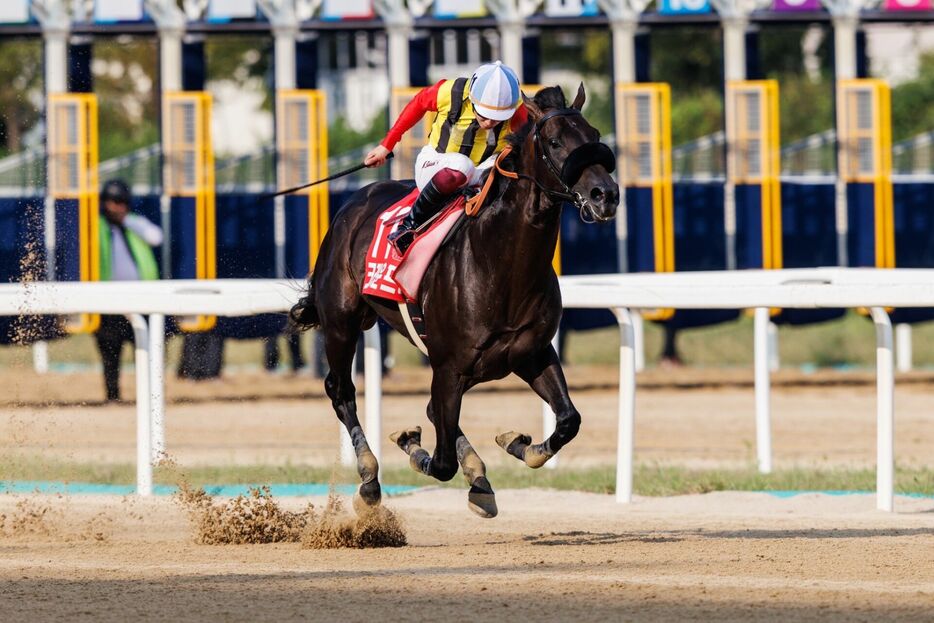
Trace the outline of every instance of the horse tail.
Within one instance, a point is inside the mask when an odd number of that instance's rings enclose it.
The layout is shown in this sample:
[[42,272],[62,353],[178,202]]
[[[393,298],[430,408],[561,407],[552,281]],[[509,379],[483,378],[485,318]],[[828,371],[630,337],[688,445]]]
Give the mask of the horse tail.
[[303,331],[320,326],[320,321],[316,304],[314,284],[314,273],[308,277],[308,284],[307,291],[291,309],[289,313],[290,324],[298,330]]

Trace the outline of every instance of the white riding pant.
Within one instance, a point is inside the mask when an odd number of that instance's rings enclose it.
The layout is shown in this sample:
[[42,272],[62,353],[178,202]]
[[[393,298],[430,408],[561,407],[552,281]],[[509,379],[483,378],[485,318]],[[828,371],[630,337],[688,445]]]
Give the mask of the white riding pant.
[[439,153],[431,145],[427,145],[419,152],[415,166],[415,181],[420,192],[434,176],[439,171],[443,169],[450,169],[461,172],[467,179],[467,186],[478,186],[484,172],[494,164],[496,156],[492,156],[478,166],[474,164],[470,158],[460,153]]

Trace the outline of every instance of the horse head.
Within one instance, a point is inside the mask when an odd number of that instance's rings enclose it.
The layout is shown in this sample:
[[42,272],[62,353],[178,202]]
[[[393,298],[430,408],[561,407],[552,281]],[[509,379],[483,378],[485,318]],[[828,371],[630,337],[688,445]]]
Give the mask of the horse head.
[[543,193],[554,199],[571,202],[578,208],[583,220],[605,222],[615,217],[620,198],[619,187],[610,174],[615,170],[615,158],[610,148],[600,141],[600,133],[580,114],[586,98],[584,87],[581,82],[576,97],[569,108],[561,87],[548,87],[538,92],[533,99],[522,95],[529,116],[528,133],[522,146],[527,155],[525,163],[526,171]]

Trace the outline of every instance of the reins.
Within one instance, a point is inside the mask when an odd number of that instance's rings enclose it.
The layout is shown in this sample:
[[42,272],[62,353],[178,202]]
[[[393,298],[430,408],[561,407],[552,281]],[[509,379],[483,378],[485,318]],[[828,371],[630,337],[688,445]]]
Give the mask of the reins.
[[541,143],[540,132],[545,123],[554,117],[573,116],[581,116],[581,112],[573,108],[564,108],[549,111],[536,122],[533,131],[533,157],[536,145],[540,145],[541,158],[554,177],[563,187],[563,191],[547,187],[534,177],[514,171],[509,171],[502,166],[505,159],[512,151],[512,147],[508,146],[500,153],[494,164],[494,171],[488,175],[480,192],[467,200],[465,211],[470,216],[474,216],[478,213],[490,191],[495,174],[499,174],[509,179],[522,179],[530,181],[544,194],[555,200],[571,202],[578,208],[581,220],[586,223],[596,222],[592,212],[585,216],[585,208],[588,204],[586,199],[571,189],[576,179],[568,183],[566,170],[568,162],[576,162],[592,153],[594,160],[593,164],[603,164],[611,173],[615,166],[610,149],[600,142],[587,142],[574,149],[566,160],[565,167],[559,169],[545,145]]

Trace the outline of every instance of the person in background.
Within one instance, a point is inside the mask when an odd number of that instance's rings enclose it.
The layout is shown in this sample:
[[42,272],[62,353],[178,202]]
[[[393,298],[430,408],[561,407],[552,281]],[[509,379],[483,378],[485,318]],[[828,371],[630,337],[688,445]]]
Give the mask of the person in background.
[[[130,207],[132,198],[129,187],[122,180],[110,180],[104,184],[100,196],[99,246],[100,252],[100,279],[106,281],[159,280],[159,271],[152,248],[161,245],[163,241],[162,229],[141,215],[132,213]],[[134,342],[133,330],[128,320],[121,315],[102,315],[100,326],[96,334],[96,343],[102,359],[107,401],[120,401],[119,385],[120,357],[124,342]]]
[[[300,334],[290,331],[286,331],[283,335],[285,336],[287,345],[291,358],[291,373],[298,374],[306,365],[305,359],[303,355],[301,347]],[[279,335],[264,338],[264,367],[267,372],[276,373],[280,362]]]

